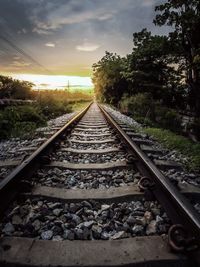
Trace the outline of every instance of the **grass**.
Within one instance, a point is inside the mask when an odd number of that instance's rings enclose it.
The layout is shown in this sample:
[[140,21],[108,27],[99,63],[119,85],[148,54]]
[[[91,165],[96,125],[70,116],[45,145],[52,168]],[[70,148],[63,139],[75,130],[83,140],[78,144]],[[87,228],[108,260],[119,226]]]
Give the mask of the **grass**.
[[91,101],[81,101],[73,103],[71,107],[72,109],[72,111],[80,111],[86,107]]
[[6,139],[14,137],[25,137],[32,138],[33,135],[36,128],[46,126],[48,120],[55,118],[64,114],[69,113],[76,111],[79,111],[88,105],[91,102],[87,100],[66,101],[62,101],[52,98],[46,98],[47,97],[31,105],[15,106],[11,106],[7,107],[0,111],[0,139]]
[[149,127],[141,129],[143,133],[144,132],[152,136],[167,148],[171,150],[175,150],[180,153],[187,158],[188,158],[188,162],[185,166],[190,170],[192,170],[200,172],[200,143],[195,143],[185,137],[182,136],[174,133],[169,130],[167,130],[159,128],[154,128]]

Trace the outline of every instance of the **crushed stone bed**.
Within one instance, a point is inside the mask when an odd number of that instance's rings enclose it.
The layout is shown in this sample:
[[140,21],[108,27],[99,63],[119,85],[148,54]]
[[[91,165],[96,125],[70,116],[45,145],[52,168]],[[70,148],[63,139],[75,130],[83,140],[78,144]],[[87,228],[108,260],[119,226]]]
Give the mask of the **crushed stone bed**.
[[87,164],[92,163],[100,163],[113,162],[126,160],[126,153],[122,151],[112,153],[100,154],[86,154],[88,153],[82,154],[68,152],[58,151],[59,152],[54,152],[51,158],[54,161],[59,161],[75,163],[83,163]]
[[0,182],[8,175],[10,174],[8,173],[12,173],[10,172],[15,168],[9,168],[4,167],[0,168]]
[[68,139],[72,138],[70,139],[81,141],[97,141],[102,140],[111,139],[115,140],[115,137],[113,136],[97,136],[93,137],[87,136],[81,136],[73,135],[68,137],[70,138]]
[[68,239],[69,240],[86,240],[99,239],[104,240],[125,238],[139,236],[159,235],[166,234],[170,226],[170,222],[166,214],[157,202],[141,201],[136,201],[108,204],[92,201],[84,201],[77,203],[69,203],[51,202],[40,198],[32,200],[28,199],[23,203],[16,202],[9,208],[0,226],[0,236],[20,236],[46,240],[60,241]]
[[124,122],[122,123],[129,125],[127,126],[133,127],[139,129],[141,137],[144,140],[150,140],[151,142],[151,147],[157,149],[161,150],[162,154],[147,153],[147,157],[148,156],[152,159],[156,159],[176,162],[182,166],[182,170],[181,171],[174,168],[172,168],[169,170],[162,172],[172,181],[182,182],[184,181],[195,186],[200,187],[200,174],[186,171],[184,165],[185,164],[187,163],[189,159],[179,153],[175,150],[170,150],[165,148],[157,141],[152,137],[144,133],[142,133],[142,125],[136,122],[136,121],[129,117],[112,108],[107,105],[104,105],[104,107],[108,113],[114,117],[118,122]]
[[21,159],[26,156],[30,155],[33,151],[28,152],[26,151],[19,151],[22,149],[29,147],[35,147],[37,148],[43,143],[47,140],[47,137],[44,137],[44,133],[47,132],[52,132],[52,134],[56,132],[57,131],[56,129],[52,130],[52,128],[57,127],[61,128],[61,127],[69,121],[76,113],[77,112],[72,112],[74,113],[65,114],[61,116],[51,120],[47,122],[47,127],[38,128],[30,139],[18,138],[12,138],[8,140],[2,141],[0,141],[0,160],[5,160],[15,158],[16,160],[16,157]]
[[100,144],[93,144],[81,143],[83,144],[79,143],[76,143],[68,141],[67,141],[63,143],[62,144],[62,148],[66,148],[70,147],[74,149],[81,149],[79,150],[90,149],[92,150],[97,149],[101,149],[114,148],[118,148],[120,147],[120,143],[109,143],[111,142]]
[[94,171],[96,170],[89,171],[81,170],[77,171],[67,170],[69,169],[64,170],[57,168],[51,168],[49,169],[45,168],[37,171],[37,173],[32,177],[33,183],[46,186],[52,186],[69,189],[104,189],[114,187],[126,186],[128,185],[137,184],[141,177],[139,173],[133,169],[129,169],[102,171]]

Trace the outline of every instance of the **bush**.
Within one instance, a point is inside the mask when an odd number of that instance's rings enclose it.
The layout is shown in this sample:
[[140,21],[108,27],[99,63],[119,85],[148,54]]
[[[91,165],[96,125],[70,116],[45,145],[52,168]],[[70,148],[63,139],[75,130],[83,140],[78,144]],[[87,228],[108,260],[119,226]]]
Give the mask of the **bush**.
[[[3,108],[0,112],[0,139],[3,139],[11,137],[23,136],[32,132],[38,127],[45,125],[47,120],[48,120],[72,111],[75,105],[78,106],[78,104],[82,103],[82,108],[86,102],[91,101],[92,95],[87,92],[78,91],[72,92],[65,90],[57,90],[31,91],[31,85],[27,82],[20,82],[12,79],[8,77],[0,76],[0,97],[4,97],[7,95],[12,98],[19,97],[23,99],[27,98],[28,96],[32,96],[35,101],[30,104],[25,104],[21,106],[11,106]],[[9,84],[9,88],[5,86]]]
[[198,139],[199,141],[200,139],[200,118],[196,118],[192,124],[191,125],[191,129],[193,130],[194,134]]
[[41,113],[37,106],[31,106],[23,105],[25,106],[12,107],[8,107],[4,109],[4,110],[0,112],[0,139],[4,139],[9,137],[13,137],[23,135],[29,133],[39,126],[45,125],[45,118]]
[[19,120],[19,121],[24,122],[34,122],[39,126],[44,124],[45,122],[45,118],[44,116],[38,108],[37,106],[20,106],[19,108],[18,106]]
[[158,106],[156,106],[155,113],[155,120],[161,127],[172,130],[173,131],[180,132],[181,130],[181,119],[179,115],[175,110],[164,107]]
[[25,81],[20,81],[6,76],[0,75],[0,98],[4,98],[21,99],[25,100],[26,99],[31,99],[33,96],[34,95],[32,90],[33,84],[29,82]]
[[69,103],[66,99],[58,99],[52,95],[45,95],[39,100],[38,105],[38,106],[43,114],[49,119],[50,119],[63,114],[64,113],[68,113],[72,111],[71,105]]
[[133,117],[138,122],[148,126],[159,126],[173,131],[180,132],[181,130],[181,119],[179,115],[175,110],[164,107],[161,106],[160,103],[154,101],[150,93],[140,93],[129,97],[125,94],[120,102],[120,108],[122,112]]
[[132,116],[146,117],[150,118],[153,117],[155,104],[150,94],[148,93],[140,93],[130,97],[127,95],[123,96],[122,100],[120,102],[120,107],[121,111],[127,114],[134,115]]
[[143,128],[143,130],[142,131],[152,136],[158,140],[160,142],[167,148],[171,150],[175,150],[179,152],[183,155],[188,158],[186,165],[188,169],[193,171],[195,170],[199,172],[200,172],[200,144],[198,143],[194,143],[190,140],[183,136],[179,135],[176,134],[168,130],[165,130],[157,128]]

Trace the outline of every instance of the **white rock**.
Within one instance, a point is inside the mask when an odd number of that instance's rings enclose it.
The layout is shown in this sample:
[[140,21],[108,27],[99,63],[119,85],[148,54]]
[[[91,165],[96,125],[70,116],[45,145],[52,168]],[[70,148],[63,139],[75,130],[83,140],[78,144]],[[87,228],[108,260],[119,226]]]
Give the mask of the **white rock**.
[[111,237],[111,239],[115,240],[118,239],[124,238],[127,237],[127,233],[126,235],[125,231],[120,231],[118,232]]
[[6,234],[7,235],[9,235],[15,231],[15,229],[13,225],[12,226],[12,222],[11,224],[10,222],[6,224],[3,229],[2,232]]
[[53,236],[53,231],[49,230],[47,231],[45,231],[41,233],[41,238],[44,240],[50,240]]
[[157,224],[155,220],[152,220],[148,225],[146,229],[146,234],[148,235],[152,235],[156,233],[156,224]]
[[101,205],[101,211],[105,211],[109,209],[110,207],[110,205],[109,205],[103,204],[105,205]]

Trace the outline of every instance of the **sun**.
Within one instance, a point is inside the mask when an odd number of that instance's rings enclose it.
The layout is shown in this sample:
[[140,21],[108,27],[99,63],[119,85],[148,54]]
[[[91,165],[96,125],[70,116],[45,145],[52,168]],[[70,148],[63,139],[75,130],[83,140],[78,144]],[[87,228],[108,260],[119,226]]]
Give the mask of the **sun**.
[[60,89],[64,89],[68,87],[68,86],[73,87],[79,87],[83,88],[86,87],[91,87],[93,86],[92,81],[90,77],[71,76],[57,75],[46,75],[28,74],[11,74],[13,75],[8,75],[15,79],[28,81],[34,84],[33,89],[53,89],[51,90]]

